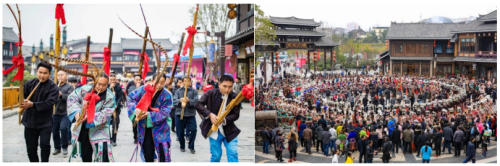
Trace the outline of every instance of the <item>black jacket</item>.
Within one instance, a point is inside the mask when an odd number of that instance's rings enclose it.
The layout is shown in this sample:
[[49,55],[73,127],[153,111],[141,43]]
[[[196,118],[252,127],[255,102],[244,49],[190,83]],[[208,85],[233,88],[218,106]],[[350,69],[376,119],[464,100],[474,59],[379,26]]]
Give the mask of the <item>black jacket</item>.
[[444,139],[447,141],[452,141],[453,137],[453,132],[451,128],[449,127],[444,127],[443,130]]
[[415,145],[420,145],[421,146],[425,145],[425,144],[427,141],[427,136],[424,134],[420,134],[417,139],[417,144]]
[[434,143],[437,144],[441,144],[443,135],[443,133],[439,131],[437,131],[434,135]]
[[365,160],[373,160],[374,152],[374,151],[373,147],[372,147],[368,145],[367,144],[365,151]]
[[[117,106],[116,110],[118,115],[122,112],[121,111],[122,106],[121,101],[123,100],[124,96],[125,96],[123,91],[119,84],[116,84],[113,89],[113,90],[109,89],[113,92],[114,91],[115,93],[115,102]],[[110,85],[108,85],[108,88],[110,88]]]
[[[204,117],[209,117],[210,112],[217,115],[220,109],[220,107],[223,101],[222,99],[222,95],[219,89],[210,89],[197,101],[195,105],[195,109]],[[238,136],[241,131],[237,128],[234,122],[239,119],[241,103],[234,107],[229,114],[225,117],[226,125],[222,126],[224,131],[224,135],[225,135],[228,143]],[[207,135],[212,125],[211,119],[203,119],[200,125],[200,129],[202,130],[202,134],[205,138],[209,137]],[[238,95],[232,92],[229,95],[227,105]]]
[[325,119],[322,118],[318,120],[318,125],[322,125],[320,126],[324,129],[326,129],[327,125],[327,123]]
[[55,115],[66,115],[67,113],[67,97],[73,92],[74,88],[70,84],[66,83],[63,85],[60,86],[62,87],[58,87],[58,91],[59,91],[62,93],[60,97],[58,92],[58,102],[57,100]]
[[264,129],[260,131],[260,134],[263,140],[264,141],[268,141],[268,143],[271,139],[271,137],[268,130]]
[[392,140],[392,142],[397,143],[399,143],[401,139],[401,132],[396,126],[395,128],[392,132],[392,135],[390,136],[390,140]]
[[[59,91],[56,84],[50,80],[45,81],[47,82],[40,83],[39,87],[35,91],[30,99],[31,102],[33,102],[33,107],[26,109],[23,114],[22,120],[22,124],[27,128],[33,128],[38,129],[47,127],[51,127],[53,122],[52,121],[53,107],[57,100],[59,95]],[[29,95],[34,89],[39,82],[39,80],[35,78],[26,82],[24,85],[24,94],[25,100]]]

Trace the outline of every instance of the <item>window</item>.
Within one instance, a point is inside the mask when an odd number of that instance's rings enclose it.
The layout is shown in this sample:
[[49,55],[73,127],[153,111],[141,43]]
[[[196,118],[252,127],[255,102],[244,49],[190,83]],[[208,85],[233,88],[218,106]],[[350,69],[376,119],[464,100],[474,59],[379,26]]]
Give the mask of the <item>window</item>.
[[406,53],[409,54],[416,54],[416,44],[411,44],[407,43],[406,46]]
[[5,50],[4,48],[3,52],[3,56],[8,56],[8,50]]
[[454,53],[454,44],[450,43],[449,48],[447,45],[446,49],[446,53],[451,53],[449,54]]
[[475,43],[474,38],[462,38],[460,41],[460,52],[475,52]]
[[429,54],[430,52],[429,46],[430,48],[429,44],[419,44],[420,48],[419,49],[419,54]]
[[443,50],[442,47],[442,43],[437,43],[434,45],[436,45],[434,49],[434,53],[443,53],[442,50]]
[[394,46],[394,53],[403,53],[403,44],[401,43],[395,43]]
[[14,56],[13,51],[9,51],[9,56]]

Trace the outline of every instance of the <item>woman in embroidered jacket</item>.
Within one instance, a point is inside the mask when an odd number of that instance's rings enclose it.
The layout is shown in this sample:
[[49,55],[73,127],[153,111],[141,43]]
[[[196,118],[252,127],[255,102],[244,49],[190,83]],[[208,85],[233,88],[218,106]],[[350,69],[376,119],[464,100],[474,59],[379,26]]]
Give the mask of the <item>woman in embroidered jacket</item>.
[[[165,85],[166,76],[162,74],[160,80],[155,89],[149,89],[149,91],[153,91],[154,95],[152,98],[150,106],[147,113],[140,117],[141,120],[137,123],[138,137],[138,143],[131,159],[132,162],[134,156],[138,149],[139,145],[141,146],[140,155],[142,160],[146,162],[153,162],[157,155],[159,158],[159,162],[171,162],[170,151],[171,140],[170,137],[170,127],[167,122],[172,108],[173,107],[172,94],[163,88],[164,83]],[[147,92],[148,88],[154,88],[149,85],[145,85],[138,88],[128,95],[127,102],[128,114],[131,121],[134,122],[137,114],[136,107],[139,102]],[[156,80],[156,73],[152,78]],[[151,109],[160,109],[156,112]]]
[[[77,128],[76,132],[72,132],[72,142],[74,146],[76,141],[80,141],[80,151],[83,162],[92,162],[92,157],[94,156],[94,162],[113,162],[114,160],[111,152],[110,135],[110,124],[111,116],[116,106],[114,96],[112,92],[107,87],[110,78],[105,74],[102,74],[98,79],[94,92],[96,100],[95,105],[95,112],[92,124],[86,120]],[[88,84],[76,89],[75,91],[68,96],[68,103],[67,107],[69,114],[70,122],[74,117],[78,121],[82,109],[82,105],[85,105],[87,101],[83,100],[88,96],[86,95],[92,91],[92,84]],[[70,159],[77,156],[77,149],[74,148]],[[86,119],[89,114],[88,114],[83,118]],[[96,144],[98,149],[94,149]],[[97,92],[101,92],[98,95]]]

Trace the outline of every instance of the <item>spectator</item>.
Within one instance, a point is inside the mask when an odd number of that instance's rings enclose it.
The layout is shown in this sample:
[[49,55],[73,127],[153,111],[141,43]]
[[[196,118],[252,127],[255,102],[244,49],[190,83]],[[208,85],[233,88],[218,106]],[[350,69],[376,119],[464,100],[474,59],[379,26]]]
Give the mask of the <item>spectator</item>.
[[296,161],[297,151],[297,145],[298,147],[297,140],[297,136],[293,133],[292,132],[291,137],[288,142],[290,158],[288,162],[292,162],[292,158],[295,162]]
[[467,158],[463,161],[463,163],[467,163],[468,161],[472,160],[472,163],[475,163],[475,152],[476,154],[474,142],[475,142],[475,137],[471,137],[469,143],[468,141],[466,156],[467,154]]
[[[432,153],[432,148],[430,147],[431,143],[428,141],[427,141],[425,146],[424,146],[419,150],[422,154],[422,163],[429,163],[430,161],[430,160]],[[441,149],[437,149],[438,151]]]

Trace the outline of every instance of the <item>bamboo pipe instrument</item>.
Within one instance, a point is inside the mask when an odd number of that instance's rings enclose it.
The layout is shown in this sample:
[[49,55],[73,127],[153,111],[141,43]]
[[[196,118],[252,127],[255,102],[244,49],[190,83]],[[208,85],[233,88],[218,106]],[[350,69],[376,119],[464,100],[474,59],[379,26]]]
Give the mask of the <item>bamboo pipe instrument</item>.
[[[141,53],[140,58],[138,73],[138,74],[142,74],[142,70],[144,61],[144,59],[142,55],[143,53],[144,55],[146,51],[147,37],[149,31],[149,27],[146,27],[145,34],[146,35],[144,35],[146,39],[144,39],[144,40]],[[141,78],[144,79],[145,81],[145,78]]]
[[[191,44],[189,52],[189,61],[188,66],[187,77],[190,78],[190,73],[192,61],[194,50],[194,35],[191,42]],[[192,27],[194,28],[196,27],[197,19],[199,4],[197,4],[196,9],[194,16],[193,23]],[[186,102],[181,102],[182,109],[181,111],[180,120],[183,120],[184,112],[185,108],[187,104]],[[187,98],[187,92],[188,86],[187,88],[188,83],[185,83],[184,94],[184,98]]]
[[[210,136],[211,133],[215,131],[217,131],[218,127],[219,126],[221,125],[225,118],[230,112],[237,104],[241,103],[241,101],[245,98],[242,94],[242,92],[241,92],[236,96],[237,97],[232,100],[231,101],[226,107],[225,112],[221,113],[221,111],[219,111],[219,114],[221,115],[218,116],[216,124],[212,124],[212,126],[210,130],[207,135],[208,136]],[[221,105],[221,110],[223,106],[224,105]]]
[[[21,124],[21,118],[25,110],[25,109],[20,107],[17,111],[19,114],[19,124]],[[30,99],[40,84],[41,82],[39,79],[39,82],[35,87],[28,97],[27,96],[26,100],[30,100]]]
[[[173,64],[174,66],[172,67],[172,71],[169,83],[168,82],[168,86],[172,84],[174,79],[175,74],[177,66],[178,66],[178,62]],[[182,34],[179,47],[178,50],[177,54],[178,52],[179,56],[178,54],[179,57],[182,50],[183,43],[185,35],[185,33],[182,33]]]

